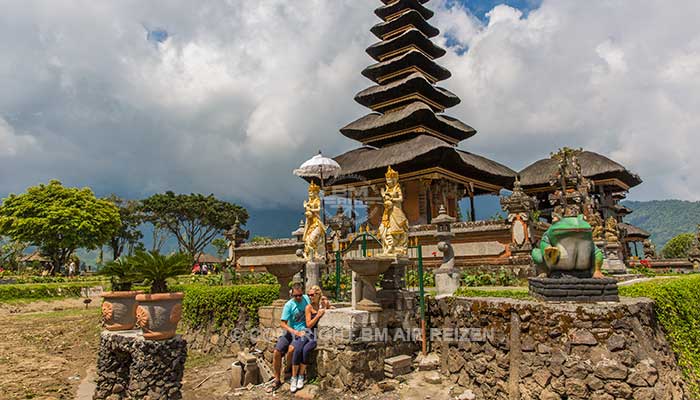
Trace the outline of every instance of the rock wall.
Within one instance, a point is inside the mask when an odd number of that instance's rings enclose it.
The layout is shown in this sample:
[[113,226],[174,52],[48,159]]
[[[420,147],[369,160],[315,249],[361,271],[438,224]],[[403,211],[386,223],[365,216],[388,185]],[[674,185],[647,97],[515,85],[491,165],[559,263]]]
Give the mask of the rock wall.
[[188,342],[188,349],[200,351],[206,353],[215,353],[238,354],[241,350],[246,349],[252,346],[255,341],[251,339],[256,335],[256,330],[249,328],[250,321],[246,307],[241,307],[238,314],[238,319],[229,321],[222,326],[217,326],[212,323],[197,327],[188,326],[183,320],[184,330],[183,338]]
[[438,300],[430,299],[428,313],[432,330],[432,347],[440,356],[442,372],[450,376],[453,382],[470,389],[481,399],[590,399],[597,400],[634,399],[645,400],[684,399],[688,398],[676,360],[656,319],[653,301],[646,299],[624,299],[619,303],[575,304],[522,301],[507,299],[473,299],[448,297]]
[[157,341],[145,340],[140,331],[105,331],[101,335],[97,367],[96,390],[92,399],[99,400],[140,399],[145,400],[177,400],[182,398],[181,391],[181,384],[187,353],[187,343],[179,336],[163,341]]
[[[336,389],[344,391],[356,392],[366,390],[371,384],[385,379],[384,365],[385,359],[399,355],[412,355],[420,350],[420,344],[411,342],[375,342],[351,345],[319,346],[312,354],[312,362],[308,375],[315,378],[322,389]],[[263,351],[264,360],[271,365],[275,341],[269,340],[259,340],[255,348]]]

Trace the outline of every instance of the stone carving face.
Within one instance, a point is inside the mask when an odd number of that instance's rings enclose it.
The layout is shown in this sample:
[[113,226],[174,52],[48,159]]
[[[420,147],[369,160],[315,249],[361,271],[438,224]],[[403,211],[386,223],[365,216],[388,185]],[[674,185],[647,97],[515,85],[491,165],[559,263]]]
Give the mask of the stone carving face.
[[113,318],[113,307],[111,303],[110,302],[104,301],[102,304],[101,308],[103,319],[107,322],[111,321]]
[[144,308],[142,306],[138,306],[136,312],[136,319],[137,325],[145,329],[148,327],[149,315],[148,311]]
[[173,306],[173,307],[170,314],[170,318],[169,318],[171,323],[176,324],[180,321],[182,313],[182,306],[181,304],[177,304]]

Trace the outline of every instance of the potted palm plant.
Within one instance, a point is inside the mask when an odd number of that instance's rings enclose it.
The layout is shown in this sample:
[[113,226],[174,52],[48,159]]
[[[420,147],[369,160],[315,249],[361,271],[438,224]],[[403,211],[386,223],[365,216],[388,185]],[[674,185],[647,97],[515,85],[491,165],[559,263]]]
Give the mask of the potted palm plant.
[[137,308],[137,323],[143,330],[144,338],[152,340],[166,340],[175,336],[177,325],[181,318],[183,293],[168,293],[167,280],[176,276],[189,273],[192,263],[191,258],[183,254],[162,255],[158,252],[150,252],[140,251],[130,258],[138,274],[151,282],[151,294],[138,294],[135,299],[139,304]]
[[138,279],[138,275],[135,271],[132,263],[123,257],[106,264],[99,273],[110,277],[111,291],[103,293],[102,313],[106,329],[114,331],[133,329],[136,319],[136,309],[137,305],[135,297],[141,292],[131,290],[134,282]]

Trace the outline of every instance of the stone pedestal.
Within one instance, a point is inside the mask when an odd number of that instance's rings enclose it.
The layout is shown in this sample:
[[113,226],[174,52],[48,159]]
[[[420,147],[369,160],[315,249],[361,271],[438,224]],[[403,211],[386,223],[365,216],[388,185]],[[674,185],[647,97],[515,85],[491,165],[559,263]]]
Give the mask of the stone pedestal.
[[357,303],[361,300],[362,296],[362,282],[356,272],[352,271],[351,274],[351,281],[352,285],[351,292],[351,305],[353,309],[357,309]]
[[454,294],[456,290],[460,287],[461,273],[457,268],[439,268],[434,271],[437,296],[450,296]]
[[306,263],[305,272],[306,272],[305,281],[305,287],[307,291],[310,288],[315,285],[320,287],[321,266],[326,265],[319,262],[310,261]]
[[387,271],[383,274],[383,278],[380,284],[382,288],[377,294],[378,302],[383,310],[392,310],[401,311],[410,309],[413,306],[409,299],[413,297],[411,293],[405,290],[406,286],[405,278],[406,272],[406,268],[411,262],[406,258],[400,258],[393,262]]
[[382,307],[378,302],[377,292],[375,286],[376,283],[379,279],[379,275],[386,273],[387,271],[396,260],[392,258],[376,257],[359,257],[357,258],[347,258],[345,261],[350,269],[357,273],[358,281],[361,281],[361,285],[356,285],[356,287],[361,286],[361,299],[357,299],[358,293],[354,289],[356,309],[373,312],[378,312],[382,311]]
[[187,342],[178,335],[170,340],[156,341],[145,340],[140,331],[132,331],[104,331],[101,335],[97,367],[96,390],[92,399],[98,400],[107,399],[113,400],[124,399],[143,399],[147,397],[153,400],[177,400],[182,398],[181,391],[181,384],[187,353]]
[[619,301],[617,281],[611,278],[529,278],[529,291],[531,296],[537,299],[545,301],[568,302],[586,302],[584,303],[610,301],[615,302]]
[[627,269],[624,263],[621,258],[621,245],[617,242],[608,242],[605,246],[605,258],[603,263],[602,270],[607,273],[616,275],[623,274],[627,274]]
[[295,274],[296,274],[303,269],[305,263],[302,259],[298,261],[288,262],[272,263],[265,265],[267,271],[276,277],[280,286],[279,299],[272,303],[274,304],[272,305],[283,306],[290,297],[289,288],[289,284],[292,280]]

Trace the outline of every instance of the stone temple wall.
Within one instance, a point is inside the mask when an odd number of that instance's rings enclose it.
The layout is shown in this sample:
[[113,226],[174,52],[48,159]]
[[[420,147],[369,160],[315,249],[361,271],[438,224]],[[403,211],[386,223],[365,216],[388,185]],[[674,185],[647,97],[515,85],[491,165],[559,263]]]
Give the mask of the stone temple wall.
[[646,299],[625,299],[620,303],[574,304],[521,301],[509,299],[475,299],[447,297],[429,302],[430,327],[449,328],[433,332],[432,349],[440,355],[442,373],[450,376],[453,382],[471,389],[480,399],[626,399],[655,400],[688,398],[676,360],[656,319],[653,301]]

